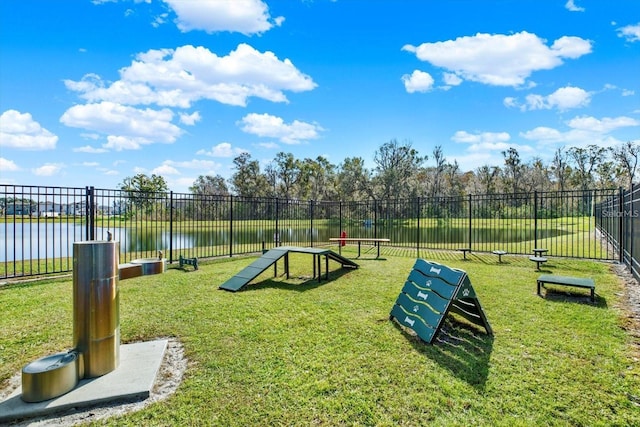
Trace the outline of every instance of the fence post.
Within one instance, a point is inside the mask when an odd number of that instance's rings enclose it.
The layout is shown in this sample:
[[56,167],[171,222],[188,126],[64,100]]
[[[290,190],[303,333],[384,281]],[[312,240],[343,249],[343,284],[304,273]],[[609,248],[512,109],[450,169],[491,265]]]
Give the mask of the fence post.
[[169,208],[169,214],[170,212],[169,221],[169,234],[170,232],[169,239],[169,263],[171,264],[173,261],[172,255],[173,253],[173,211],[174,213],[173,206],[173,191],[170,191]]
[[374,199],[374,238],[377,238],[378,218],[377,217],[378,204],[377,199]]
[[537,190],[534,190],[534,248],[538,247],[537,241],[538,235],[538,203]]
[[616,239],[618,253],[619,255],[619,262],[624,263],[623,251],[626,246],[626,241],[624,233],[624,217],[621,215],[623,211],[624,199],[624,191],[622,187],[618,187],[618,211],[616,216],[618,223],[618,239]]
[[342,219],[342,200],[340,200],[339,203],[339,229],[337,234],[335,235],[340,236],[341,236],[342,230],[343,232]]
[[314,200],[310,200],[310,235],[311,247],[313,247],[313,228],[314,208]]
[[416,248],[418,257],[419,257],[420,247],[420,236],[421,238],[420,228],[421,222],[420,224],[421,212],[421,198],[417,197],[416,205],[417,207],[417,227],[416,244]]
[[231,194],[229,197],[229,256],[232,257],[233,255],[233,197]]
[[95,240],[96,231],[95,216],[95,188],[92,186],[86,186],[86,193],[85,202],[87,211],[86,214],[86,232],[87,240]]
[[275,200],[275,230],[274,234],[275,240],[274,244],[276,248],[280,246],[281,237],[279,234],[279,198],[276,197],[274,200]]
[[472,197],[470,193],[468,196],[468,211],[469,209],[468,216],[468,248],[472,250]]

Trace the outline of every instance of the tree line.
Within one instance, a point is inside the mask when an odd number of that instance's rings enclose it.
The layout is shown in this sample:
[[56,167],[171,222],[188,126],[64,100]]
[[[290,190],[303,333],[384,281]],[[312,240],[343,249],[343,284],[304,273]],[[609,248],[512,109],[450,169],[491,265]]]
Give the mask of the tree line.
[[[472,171],[462,171],[456,160],[452,162],[446,158],[441,146],[437,146],[427,155],[420,154],[410,142],[393,139],[381,145],[373,154],[374,168],[368,170],[362,157],[347,157],[337,166],[324,157],[297,159],[291,153],[279,152],[272,161],[261,168],[260,162],[245,152],[233,158],[234,172],[228,180],[221,176],[200,175],[189,189],[194,195],[206,195],[280,198],[294,200],[339,201],[389,200],[422,197],[454,197],[472,194],[498,194],[614,188],[619,187],[630,188],[635,181],[640,151],[640,144],[631,141],[609,148],[592,145],[584,147],[558,148],[549,164],[537,157],[525,163],[516,148],[511,147],[501,153],[503,157],[503,165],[483,165]],[[126,178],[120,185],[120,189],[130,192],[167,192],[169,187],[162,176],[139,174]]]

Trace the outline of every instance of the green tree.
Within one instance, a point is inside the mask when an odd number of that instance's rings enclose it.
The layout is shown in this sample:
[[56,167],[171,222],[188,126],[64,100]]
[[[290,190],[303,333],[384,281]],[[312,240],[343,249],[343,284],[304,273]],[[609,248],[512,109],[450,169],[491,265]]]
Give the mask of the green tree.
[[274,161],[274,170],[277,181],[277,186],[278,196],[287,199],[291,199],[298,196],[296,190],[301,176],[300,161],[297,159],[290,153],[278,152]]
[[336,187],[336,167],[332,164],[323,156],[319,156],[315,159],[305,159],[301,162],[300,167],[299,193],[300,198],[314,200],[318,201],[323,200],[337,200]]
[[417,150],[413,149],[411,142],[405,142],[401,144],[394,139],[383,144],[374,154],[374,161],[376,164],[374,182],[376,185],[378,199],[384,200],[395,199],[406,197],[415,191],[416,184],[416,177],[418,172],[422,167],[428,156],[420,156]]
[[247,197],[262,197],[268,194],[269,190],[269,184],[266,176],[260,172],[259,162],[251,159],[251,154],[244,152],[234,158],[233,162],[236,170],[231,179],[231,185],[236,195]]
[[503,180],[505,186],[505,190],[515,194],[521,190],[521,180],[524,167],[517,149],[510,147],[507,151],[503,151],[502,154],[504,158],[504,162],[505,166],[503,170],[504,177]]
[[132,177],[127,177],[120,183],[119,188],[127,193],[128,198],[135,207],[147,214],[151,213],[156,202],[160,199],[164,199],[168,190],[167,184],[164,178],[161,176],[153,174],[150,177],[145,174],[140,173]]
[[336,180],[339,199],[346,201],[356,201],[365,200],[374,196],[371,180],[371,172],[364,167],[364,160],[360,157],[355,157],[351,158],[347,158],[339,165]]
[[229,195],[229,190],[225,179],[219,175],[214,176],[206,175],[207,176],[200,175],[189,189],[193,194],[202,195],[222,195],[224,196]]

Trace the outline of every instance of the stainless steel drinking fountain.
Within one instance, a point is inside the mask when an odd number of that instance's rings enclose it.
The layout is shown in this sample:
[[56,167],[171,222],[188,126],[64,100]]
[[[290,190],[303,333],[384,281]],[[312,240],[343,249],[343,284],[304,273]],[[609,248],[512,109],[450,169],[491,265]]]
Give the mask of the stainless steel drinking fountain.
[[119,243],[114,241],[86,241],[73,243],[73,350],[44,357],[25,366],[22,371],[22,399],[26,402],[38,402],[51,399],[71,391],[81,379],[101,376],[115,370],[119,364],[120,344],[118,271],[119,253]]

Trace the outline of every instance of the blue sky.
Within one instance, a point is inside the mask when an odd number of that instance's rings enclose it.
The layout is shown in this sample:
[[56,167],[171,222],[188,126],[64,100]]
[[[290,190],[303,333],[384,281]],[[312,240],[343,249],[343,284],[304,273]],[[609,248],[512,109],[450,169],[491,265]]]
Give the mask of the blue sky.
[[362,157],[371,169],[375,150],[391,139],[410,143],[424,156],[440,145],[448,162],[457,161],[464,172],[485,165],[503,165],[502,152],[513,146],[525,162],[537,156],[548,164],[557,148],[589,145],[612,146],[628,141],[640,142],[640,1],[636,0],[211,0],[1,0],[0,5],[0,184],[116,188],[124,178],[140,173],[163,175],[172,191],[185,192],[199,175],[232,176],[232,159],[244,150],[261,163],[271,161],[280,150],[301,159],[324,156],[337,166],[347,157]]

